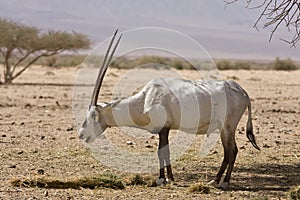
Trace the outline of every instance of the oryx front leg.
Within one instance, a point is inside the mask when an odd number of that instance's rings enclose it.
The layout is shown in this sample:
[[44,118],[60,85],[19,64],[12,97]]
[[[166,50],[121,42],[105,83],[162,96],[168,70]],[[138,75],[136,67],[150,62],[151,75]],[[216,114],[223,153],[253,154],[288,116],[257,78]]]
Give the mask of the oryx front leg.
[[[170,160],[170,154],[168,138],[169,134],[169,130],[168,128],[164,128],[158,133],[159,135],[159,140],[158,155],[160,167],[159,175],[159,179],[156,182],[157,185],[162,185],[167,183],[169,178],[172,182],[174,179],[172,172]],[[165,166],[167,169],[167,177],[168,179],[165,178]]]

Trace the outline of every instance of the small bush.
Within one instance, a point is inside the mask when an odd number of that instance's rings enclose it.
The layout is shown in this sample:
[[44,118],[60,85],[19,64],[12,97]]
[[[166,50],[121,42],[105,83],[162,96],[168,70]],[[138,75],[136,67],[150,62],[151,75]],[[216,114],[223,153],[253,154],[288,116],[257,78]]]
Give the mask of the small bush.
[[282,60],[278,58],[277,57],[273,64],[273,69],[276,70],[282,70],[287,71],[296,70],[297,68],[297,67],[291,59],[289,58],[285,60]]

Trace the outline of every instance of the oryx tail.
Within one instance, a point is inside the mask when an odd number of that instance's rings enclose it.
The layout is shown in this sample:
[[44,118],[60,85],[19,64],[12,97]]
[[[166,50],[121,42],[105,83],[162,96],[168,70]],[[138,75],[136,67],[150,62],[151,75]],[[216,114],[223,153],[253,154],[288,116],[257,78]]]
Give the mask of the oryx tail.
[[260,150],[260,149],[257,144],[256,141],[255,137],[253,133],[252,117],[251,114],[252,116],[251,111],[251,103],[249,99],[248,108],[248,119],[247,123],[246,134],[248,139],[256,149]]

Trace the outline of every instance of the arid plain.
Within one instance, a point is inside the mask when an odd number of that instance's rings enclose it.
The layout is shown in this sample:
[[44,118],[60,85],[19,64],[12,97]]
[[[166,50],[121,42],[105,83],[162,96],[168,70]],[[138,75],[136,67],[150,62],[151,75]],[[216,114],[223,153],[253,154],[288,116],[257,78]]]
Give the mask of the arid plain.
[[[287,199],[290,188],[300,184],[300,70],[293,71],[235,70],[220,71],[225,79],[233,79],[241,85],[248,93],[251,98],[254,130],[261,151],[255,150],[247,140],[244,128],[246,124],[246,114],[241,118],[236,135],[239,151],[232,177],[230,190],[226,191],[211,189],[208,195],[189,191],[190,186],[196,183],[206,183],[214,177],[222,161],[223,151],[219,141],[211,153],[203,159],[198,156],[202,136],[195,140],[189,149],[173,164],[175,179],[174,183],[161,187],[152,187],[146,184],[130,184],[132,179],[136,174],[110,169],[94,158],[77,136],[77,129],[74,119],[72,109],[73,86],[78,68],[56,68],[33,66],[11,85],[0,85],[0,173],[0,199],[168,199]],[[117,189],[102,187],[94,189],[84,188],[79,185],[77,189],[71,187],[62,189],[36,185],[32,186],[25,183],[20,187],[12,186],[13,181],[47,177],[59,181],[71,181],[83,177],[94,177],[100,174],[110,174],[118,177],[125,184],[125,189]],[[129,136],[120,136],[117,129],[112,129],[104,133],[122,148],[135,151],[156,151],[158,143],[157,136],[146,139],[136,139]],[[101,93],[105,99],[109,99],[113,86],[127,70],[109,69]],[[140,174],[144,180],[154,180],[159,172]],[[180,71],[186,78],[195,79],[194,71],[184,70]],[[129,139],[134,144],[127,144]]]

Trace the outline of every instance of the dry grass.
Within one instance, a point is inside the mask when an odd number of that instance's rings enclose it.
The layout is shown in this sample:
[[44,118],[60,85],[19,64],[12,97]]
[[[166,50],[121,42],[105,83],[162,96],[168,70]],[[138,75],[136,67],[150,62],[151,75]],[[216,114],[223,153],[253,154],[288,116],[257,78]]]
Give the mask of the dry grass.
[[92,189],[103,188],[124,189],[125,187],[123,183],[118,177],[111,175],[100,175],[98,176],[91,177],[75,178],[71,178],[68,180],[61,180],[58,178],[52,178],[45,176],[41,177],[19,178],[18,178],[11,180],[11,185],[15,187],[29,187],[33,188],[36,187],[40,188],[63,189],[70,189],[68,188],[74,189],[87,188]]

